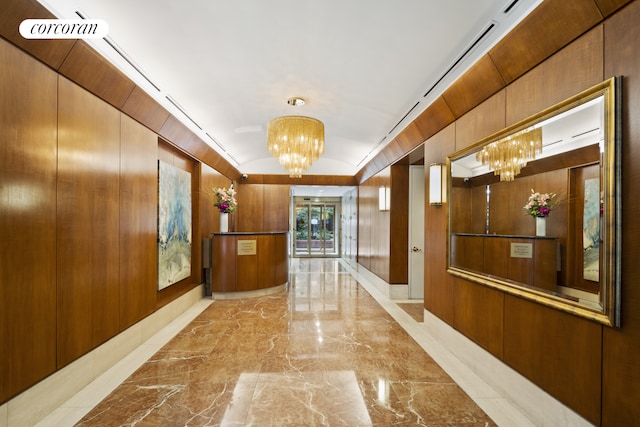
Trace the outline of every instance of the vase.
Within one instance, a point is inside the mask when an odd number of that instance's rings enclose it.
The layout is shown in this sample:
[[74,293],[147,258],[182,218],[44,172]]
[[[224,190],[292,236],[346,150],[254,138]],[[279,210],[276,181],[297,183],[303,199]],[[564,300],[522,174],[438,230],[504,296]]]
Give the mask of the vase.
[[220,232],[224,233],[229,232],[229,213],[225,213],[221,212],[220,215]]
[[536,236],[546,236],[546,217],[536,217]]

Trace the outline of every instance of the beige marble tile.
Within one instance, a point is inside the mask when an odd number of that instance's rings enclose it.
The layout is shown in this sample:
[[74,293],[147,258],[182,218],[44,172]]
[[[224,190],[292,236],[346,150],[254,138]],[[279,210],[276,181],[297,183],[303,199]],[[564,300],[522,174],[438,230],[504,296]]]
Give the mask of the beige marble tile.
[[0,406],[0,427],[7,427],[8,425],[8,411],[7,404],[3,404],[1,405]]
[[[520,411],[514,408],[514,404],[503,397],[497,397],[495,398],[485,398],[473,399],[480,407],[482,409],[491,416],[494,421],[500,426],[538,427],[539,427],[543,424],[537,424],[528,418]],[[550,427],[554,425],[551,423]]]
[[142,334],[142,329],[140,325],[134,325],[111,339],[93,351],[92,356],[94,360],[94,373],[93,378],[95,378],[103,373],[124,357],[130,353],[143,343]]
[[[41,381],[38,385],[27,390],[8,402],[8,423],[9,427],[18,426],[28,426],[33,425],[47,415],[54,409],[88,384],[94,379],[95,368],[93,355],[88,354],[75,361],[66,369],[59,371]],[[39,402],[35,406],[34,402]]]

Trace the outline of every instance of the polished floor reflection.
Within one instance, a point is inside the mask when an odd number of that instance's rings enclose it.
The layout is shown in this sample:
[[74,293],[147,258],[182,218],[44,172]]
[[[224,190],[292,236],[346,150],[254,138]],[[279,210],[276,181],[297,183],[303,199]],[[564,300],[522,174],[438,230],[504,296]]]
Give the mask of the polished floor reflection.
[[252,299],[215,301],[193,321],[80,421],[77,425],[88,426],[125,425],[148,426],[331,426],[489,426],[495,424],[376,301],[335,259],[297,259],[292,262],[289,288],[287,292]]

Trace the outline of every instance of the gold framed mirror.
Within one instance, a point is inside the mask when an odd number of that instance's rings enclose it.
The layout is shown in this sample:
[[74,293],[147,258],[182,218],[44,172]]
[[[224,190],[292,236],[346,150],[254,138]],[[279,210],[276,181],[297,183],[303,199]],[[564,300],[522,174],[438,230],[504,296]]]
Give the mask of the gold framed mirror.
[[612,78],[449,156],[447,160],[449,203],[448,210],[448,273],[611,326],[619,326],[620,318],[620,146],[620,78]]

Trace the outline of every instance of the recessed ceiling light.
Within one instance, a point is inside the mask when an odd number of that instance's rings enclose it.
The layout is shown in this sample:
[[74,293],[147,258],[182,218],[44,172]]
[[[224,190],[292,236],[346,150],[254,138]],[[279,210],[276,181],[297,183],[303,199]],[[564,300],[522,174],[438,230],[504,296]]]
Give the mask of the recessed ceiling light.
[[287,101],[288,104],[294,106],[301,106],[305,104],[305,100],[303,98],[297,97],[291,97],[293,98],[289,98]]

